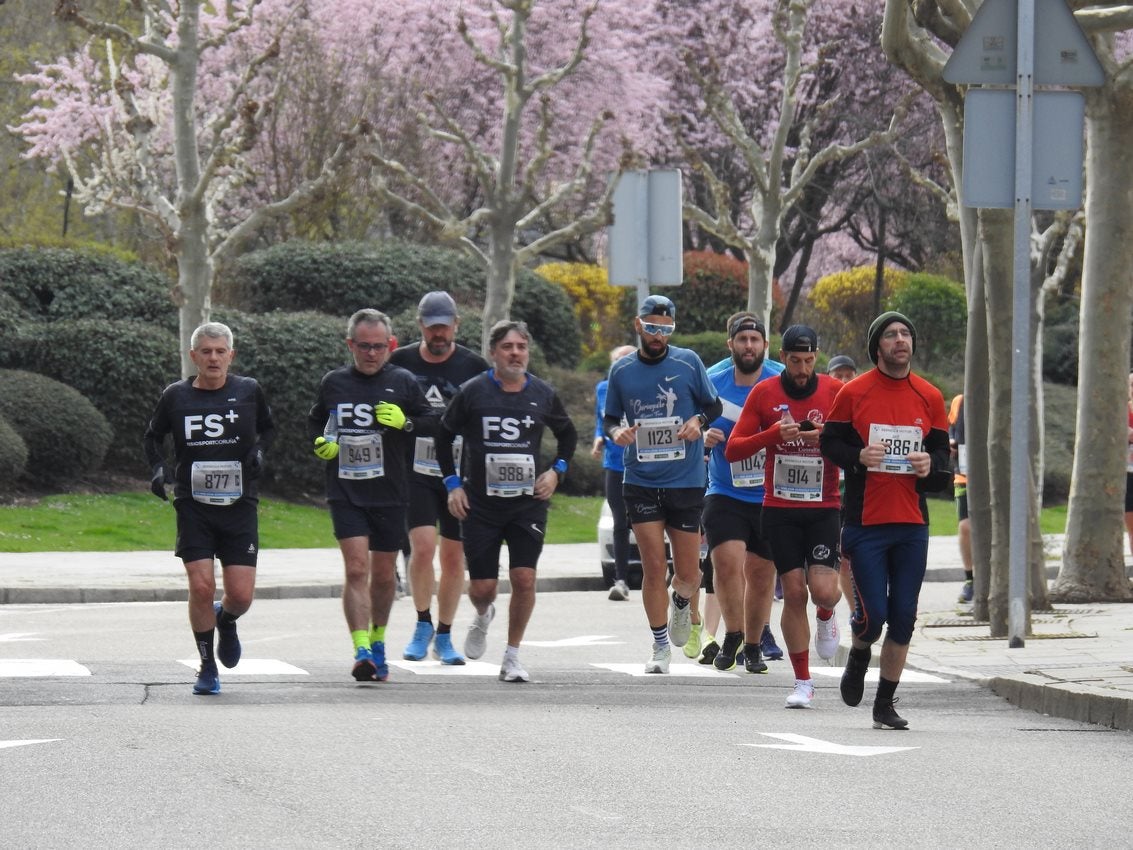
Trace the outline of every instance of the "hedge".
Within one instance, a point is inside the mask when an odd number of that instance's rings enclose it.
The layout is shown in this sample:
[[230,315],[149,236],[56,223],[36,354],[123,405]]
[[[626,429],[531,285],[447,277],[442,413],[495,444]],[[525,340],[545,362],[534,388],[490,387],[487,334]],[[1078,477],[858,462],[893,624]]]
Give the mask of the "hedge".
[[13,427],[4,417],[0,415],[0,489],[4,489],[9,486],[24,475],[28,459],[28,449],[24,441]]
[[48,377],[21,370],[0,370],[0,416],[7,420],[26,445],[28,453],[24,477],[40,484],[63,483],[99,470],[113,437],[113,430],[104,416],[79,391]]

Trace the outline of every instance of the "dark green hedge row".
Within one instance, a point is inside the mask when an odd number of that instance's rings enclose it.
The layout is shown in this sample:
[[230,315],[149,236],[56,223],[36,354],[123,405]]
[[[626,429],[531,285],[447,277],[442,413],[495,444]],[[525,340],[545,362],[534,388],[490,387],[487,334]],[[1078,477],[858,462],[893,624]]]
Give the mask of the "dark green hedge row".
[[25,474],[28,458],[28,450],[25,442],[19,434],[6,419],[0,416],[0,481],[15,482]]
[[22,439],[27,449],[27,459],[24,477],[40,484],[64,483],[99,470],[113,437],[113,430],[103,415],[77,390],[45,376],[21,370],[0,370],[0,415]]
[[[426,291],[445,290],[452,294],[463,314],[465,339],[471,336],[473,320],[482,311],[486,285],[485,267],[461,251],[398,242],[327,244],[292,241],[240,257],[218,288],[216,300],[250,313],[316,310],[345,318],[360,307],[374,307],[400,319],[394,326],[400,341],[408,342],[417,337],[415,318],[417,304]],[[573,368],[580,358],[581,338],[571,303],[564,290],[527,270],[519,274],[511,315],[527,323],[550,364]],[[479,334],[469,347],[479,350]]]

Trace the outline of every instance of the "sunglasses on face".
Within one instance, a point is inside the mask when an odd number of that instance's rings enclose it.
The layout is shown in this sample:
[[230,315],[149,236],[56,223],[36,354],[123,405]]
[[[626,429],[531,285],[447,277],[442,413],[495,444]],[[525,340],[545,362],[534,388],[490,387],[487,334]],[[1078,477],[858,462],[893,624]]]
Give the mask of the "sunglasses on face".
[[661,335],[665,337],[671,336],[675,329],[675,324],[662,324],[646,322],[642,322],[642,329],[644,333],[652,335]]
[[367,343],[354,341],[354,347],[360,351],[365,353],[385,351],[388,347],[388,343]]

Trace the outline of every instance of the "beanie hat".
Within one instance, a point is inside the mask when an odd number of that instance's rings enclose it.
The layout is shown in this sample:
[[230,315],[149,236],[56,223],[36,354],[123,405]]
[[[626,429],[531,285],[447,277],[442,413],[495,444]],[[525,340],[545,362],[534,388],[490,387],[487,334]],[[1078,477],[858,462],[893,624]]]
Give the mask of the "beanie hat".
[[888,311],[877,317],[871,324],[869,329],[867,349],[870,360],[876,365],[878,360],[878,352],[880,340],[883,332],[889,325],[898,322],[905,324],[908,328],[912,337],[912,351],[915,355],[917,339],[917,331],[910,319],[901,313],[894,311]]

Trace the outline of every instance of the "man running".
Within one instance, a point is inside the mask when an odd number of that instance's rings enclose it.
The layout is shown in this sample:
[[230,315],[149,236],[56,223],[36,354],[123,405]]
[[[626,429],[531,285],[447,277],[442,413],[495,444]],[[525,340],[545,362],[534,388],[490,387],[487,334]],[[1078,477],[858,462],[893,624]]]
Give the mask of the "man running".
[[[447,495],[436,458],[434,438],[439,422],[417,430],[414,437],[407,518],[411,556],[408,570],[412,597],[417,616],[415,633],[402,654],[406,660],[423,660],[432,641],[436,657],[445,665],[463,665],[465,660],[452,644],[451,627],[464,586],[464,552],[459,522],[447,509]],[[431,291],[419,301],[417,317],[421,340],[415,345],[398,348],[390,357],[390,362],[413,373],[429,401],[440,415],[461,384],[489,368],[487,361],[478,354],[454,341],[460,322],[455,302],[447,292]],[[439,528],[440,578],[436,583],[433,564],[438,545],[438,524]],[[435,586],[438,619],[435,629],[430,611]]]
[[[153,474],[151,489],[155,496],[168,501],[164,484],[173,482],[177,526],[176,555],[183,560],[188,579],[189,618],[201,662],[192,693],[213,696],[221,691],[216,660],[229,669],[237,665],[242,654],[235,621],[250,608],[253,600],[258,552],[257,479],[262,469],[264,453],[274,438],[274,425],[266,397],[255,379],[228,374],[235,355],[231,330],[224,323],[208,322],[193,330],[189,355],[198,374],[167,386],[144,435],[144,450]],[[220,560],[223,576],[223,594],[220,602],[215,602],[214,557]],[[171,470],[165,460],[163,444],[166,435],[172,436],[174,464]],[[214,655],[214,633],[219,636]]]
[[[501,544],[508,544],[510,597],[507,645],[499,675],[501,682],[526,682],[530,679],[517,654],[534,607],[536,566],[544,544],[549,501],[568,468],[577,444],[577,433],[557,393],[549,384],[528,373],[530,333],[523,322],[504,320],[496,323],[488,333],[492,368],[463,384],[445,411],[436,440],[437,457],[448,494],[448,510],[461,521],[469,575],[469,597],[477,612],[466,638],[464,655],[475,660],[484,655],[488,628],[495,614]],[[538,473],[542,435],[547,427],[556,436],[557,446],[551,467]],[[456,436],[463,437],[463,476],[457,472],[451,447]]]

